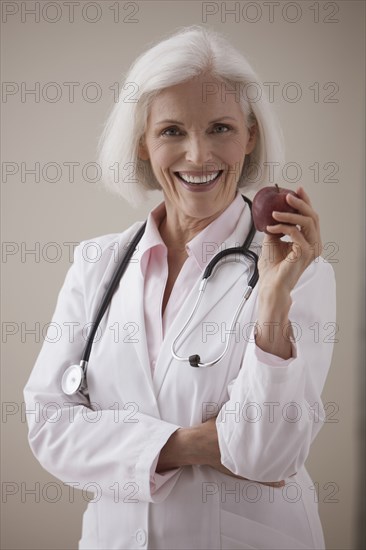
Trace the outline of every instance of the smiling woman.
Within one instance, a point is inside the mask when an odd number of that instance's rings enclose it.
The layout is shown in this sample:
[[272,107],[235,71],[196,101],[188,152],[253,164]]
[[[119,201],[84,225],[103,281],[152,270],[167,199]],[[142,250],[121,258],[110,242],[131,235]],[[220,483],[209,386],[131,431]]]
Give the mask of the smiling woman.
[[[261,84],[246,60],[221,35],[196,25],[180,31],[152,47],[137,59],[129,72],[118,103],[113,107],[100,140],[100,158],[107,187],[135,203],[144,198],[146,190],[161,189],[164,199],[149,214],[146,224],[138,222],[122,233],[104,235],[92,240],[103,250],[98,264],[87,262],[82,251],[91,241],[84,241],[75,249],[75,259],[60,293],[52,321],[61,327],[73,320],[76,329],[72,343],[64,335],[56,342],[45,342],[23,393],[28,410],[57,403],[57,415],[36,420],[32,413],[28,417],[30,446],[43,467],[67,484],[95,484],[100,489],[97,500],[87,505],[79,549],[284,549],[324,549],[324,540],[311,481],[304,464],[325,417],[321,394],[331,362],[333,346],[328,342],[313,340],[312,326],[335,322],[335,281],[332,266],[319,256],[322,251],[319,218],[302,186],[295,197],[286,196],[296,213],[277,213],[277,223],[265,237],[254,230],[250,200],[239,192],[268,184],[268,164],[282,161],[281,133],[265,99],[253,104],[245,92],[248,83]],[[89,355],[86,390],[62,393],[62,374],[84,354],[84,327],[95,318],[107,288],[108,302],[100,324],[101,336]],[[118,267],[125,270],[121,281],[115,265],[115,243],[121,251],[132,241],[133,263],[127,255]],[[107,328],[133,326],[135,337],[119,339]],[[199,308],[212,257],[219,263]],[[132,81],[139,91],[136,102],[126,102],[126,90]],[[241,252],[241,261],[227,261],[227,251]],[[120,179],[109,169],[119,163]],[[129,179],[131,163],[135,170],[134,180]],[[116,286],[108,287],[116,272]]]

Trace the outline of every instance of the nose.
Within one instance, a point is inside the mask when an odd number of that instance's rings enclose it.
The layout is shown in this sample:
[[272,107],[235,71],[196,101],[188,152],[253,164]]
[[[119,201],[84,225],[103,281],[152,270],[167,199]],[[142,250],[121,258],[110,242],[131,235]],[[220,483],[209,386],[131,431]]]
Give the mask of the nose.
[[201,134],[195,134],[189,138],[187,143],[186,154],[186,160],[197,166],[202,166],[213,160],[210,142],[208,137]]

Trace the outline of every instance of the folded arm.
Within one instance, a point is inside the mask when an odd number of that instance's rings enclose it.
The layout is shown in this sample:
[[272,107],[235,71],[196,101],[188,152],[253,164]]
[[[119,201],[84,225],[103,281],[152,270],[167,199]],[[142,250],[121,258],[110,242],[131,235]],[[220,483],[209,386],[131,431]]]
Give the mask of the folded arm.
[[[46,338],[24,390],[24,397],[29,430],[28,437],[31,450],[42,466],[53,475],[67,484],[73,484],[80,489],[89,483],[98,485],[104,494],[113,496],[117,482],[121,488],[128,486],[127,495],[133,491],[135,499],[145,501],[158,501],[166,497],[176,482],[178,469],[160,475],[155,473],[154,465],[159,452],[173,432],[181,426],[163,420],[140,409],[134,410],[123,402],[109,408],[103,408],[90,402],[82,395],[66,396],[61,390],[61,378],[67,367],[80,360],[85,344],[83,329],[90,320],[86,311],[84,295],[85,288],[93,293],[96,285],[86,274],[86,269],[95,278],[95,267],[82,260],[82,242],[75,250],[74,262],[67,274],[59,295],[50,326],[62,327],[61,337],[56,341]],[[72,339],[64,328],[71,323],[75,328]],[[105,273],[104,264],[98,273]]]

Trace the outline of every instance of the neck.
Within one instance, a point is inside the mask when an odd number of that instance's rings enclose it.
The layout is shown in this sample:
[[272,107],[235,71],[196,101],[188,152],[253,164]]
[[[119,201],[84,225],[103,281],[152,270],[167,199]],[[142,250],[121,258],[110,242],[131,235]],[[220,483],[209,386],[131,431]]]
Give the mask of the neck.
[[159,226],[159,231],[164,242],[168,249],[174,250],[176,252],[185,252],[185,245],[189,242],[199,233],[204,229],[218,217],[220,216],[224,209],[214,214],[214,215],[203,218],[195,218],[186,215],[174,208],[169,208],[169,204],[165,203],[166,213]]

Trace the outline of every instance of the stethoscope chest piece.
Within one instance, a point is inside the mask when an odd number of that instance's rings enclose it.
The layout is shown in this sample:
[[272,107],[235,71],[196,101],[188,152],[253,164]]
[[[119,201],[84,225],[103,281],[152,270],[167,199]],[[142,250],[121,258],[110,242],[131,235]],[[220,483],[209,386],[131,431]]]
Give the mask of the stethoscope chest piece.
[[78,392],[82,388],[84,379],[84,371],[81,365],[74,364],[67,368],[62,377],[62,388],[63,392],[67,395],[72,395]]

